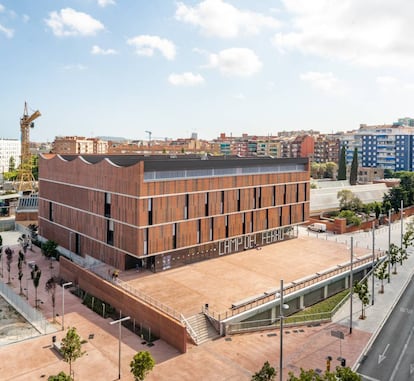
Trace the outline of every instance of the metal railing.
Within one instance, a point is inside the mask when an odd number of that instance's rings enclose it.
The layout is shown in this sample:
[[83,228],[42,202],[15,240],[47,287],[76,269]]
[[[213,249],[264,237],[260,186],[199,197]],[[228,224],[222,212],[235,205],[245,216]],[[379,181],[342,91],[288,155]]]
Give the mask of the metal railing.
[[132,295],[147,303],[163,312],[169,316],[181,322],[181,314],[177,311],[152,297],[131,286],[126,282],[118,278],[114,279],[111,274],[108,274],[107,267],[103,268],[102,266],[94,266],[89,268],[90,272],[91,271],[100,277],[123,289]]
[[[348,264],[338,265],[334,269],[329,269],[323,272],[315,274],[298,281],[293,281],[285,286],[283,292],[284,296],[291,294],[294,292],[321,282],[334,276],[342,273],[349,272],[351,267],[349,262]],[[230,309],[224,312],[217,313],[209,309],[209,316],[219,321],[224,320],[242,313],[275,300],[276,296],[281,290],[275,288],[274,292],[263,294],[263,297],[257,297],[251,302],[239,307]],[[353,262],[354,271],[359,267],[372,262],[372,255],[370,254],[361,258],[355,259]]]
[[46,334],[56,332],[57,328],[50,323],[47,319],[45,319],[42,313],[28,304],[26,300],[21,296],[16,294],[14,290],[6,284],[0,281],[0,293],[3,298],[20,314],[37,330],[37,333],[32,336],[38,336],[40,332],[40,334]]

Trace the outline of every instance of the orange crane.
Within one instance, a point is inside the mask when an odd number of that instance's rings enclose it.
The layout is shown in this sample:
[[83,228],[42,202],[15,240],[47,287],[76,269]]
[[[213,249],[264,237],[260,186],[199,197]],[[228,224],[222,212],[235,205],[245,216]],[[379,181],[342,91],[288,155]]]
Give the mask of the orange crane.
[[41,113],[37,110],[31,115],[28,114],[27,102],[25,102],[23,117],[20,119],[21,135],[21,158],[20,169],[18,178],[19,186],[19,192],[30,191],[34,191],[35,180],[32,173],[32,163],[30,151],[30,141],[29,134],[30,128],[34,128],[34,120],[41,116]]

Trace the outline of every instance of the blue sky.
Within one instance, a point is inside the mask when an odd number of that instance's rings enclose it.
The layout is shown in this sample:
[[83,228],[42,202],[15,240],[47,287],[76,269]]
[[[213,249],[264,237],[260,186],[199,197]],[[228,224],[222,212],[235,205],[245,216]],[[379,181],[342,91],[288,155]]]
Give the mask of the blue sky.
[[20,138],[19,120],[26,100],[31,110],[39,109],[42,114],[31,133],[32,141],[51,141],[58,135],[101,136],[121,136],[132,139],[147,139],[150,130],[153,138],[188,137],[195,131],[202,139],[214,139],[222,132],[234,136],[246,133],[261,135],[274,135],[283,130],[312,129],[323,132],[344,131],[358,128],[360,123],[373,124],[391,123],[401,117],[412,116],[414,88],[414,25],[411,20],[414,10],[414,2],[407,0],[207,0],[201,1],[132,0],[0,0],[0,114],[1,138]]

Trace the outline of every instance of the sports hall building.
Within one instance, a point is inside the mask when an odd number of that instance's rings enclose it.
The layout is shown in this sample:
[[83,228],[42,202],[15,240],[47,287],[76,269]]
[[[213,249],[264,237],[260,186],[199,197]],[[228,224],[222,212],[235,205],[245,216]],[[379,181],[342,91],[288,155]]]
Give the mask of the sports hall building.
[[44,154],[39,158],[39,234],[45,238],[55,241],[74,255],[91,256],[119,269],[144,268],[154,271],[161,271],[198,261],[230,254],[292,238],[298,233],[295,227],[308,219],[310,187],[308,158],[280,159],[265,157],[255,158],[196,156],[169,157],[165,156],[114,155],[62,155]]

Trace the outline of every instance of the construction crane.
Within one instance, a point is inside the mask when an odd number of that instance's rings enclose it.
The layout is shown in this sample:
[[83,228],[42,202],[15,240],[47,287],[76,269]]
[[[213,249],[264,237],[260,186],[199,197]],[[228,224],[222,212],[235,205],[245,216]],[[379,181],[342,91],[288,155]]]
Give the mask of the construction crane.
[[34,191],[35,180],[32,173],[32,163],[30,151],[30,141],[29,134],[30,128],[34,128],[34,120],[41,116],[41,114],[37,109],[33,114],[29,116],[27,102],[25,102],[23,116],[20,120],[21,134],[21,158],[20,169],[18,178],[19,186],[18,191],[21,192]]

